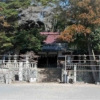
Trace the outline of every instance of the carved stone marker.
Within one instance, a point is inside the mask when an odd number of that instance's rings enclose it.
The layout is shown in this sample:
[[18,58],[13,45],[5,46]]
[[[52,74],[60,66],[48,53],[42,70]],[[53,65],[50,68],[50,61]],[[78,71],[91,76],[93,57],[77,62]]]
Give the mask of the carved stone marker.
[[5,80],[6,84],[11,84],[12,82],[12,75],[10,73],[6,73],[5,76]]
[[30,72],[30,77],[29,82],[36,82],[37,78],[37,69],[36,71],[35,69]]

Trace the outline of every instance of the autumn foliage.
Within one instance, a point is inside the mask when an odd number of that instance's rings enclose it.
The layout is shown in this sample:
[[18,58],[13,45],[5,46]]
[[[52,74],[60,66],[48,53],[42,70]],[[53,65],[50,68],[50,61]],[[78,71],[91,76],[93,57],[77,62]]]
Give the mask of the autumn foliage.
[[[10,27],[10,23],[9,25],[5,19],[4,15],[1,15],[0,18],[0,25],[1,29],[0,30],[4,29],[5,28]],[[3,12],[3,8],[1,6],[0,11]]]
[[94,31],[94,29],[100,25],[100,0],[69,0],[70,4],[70,8],[69,6],[67,10],[66,8],[66,17],[68,21],[70,21],[71,24],[69,25],[67,25],[66,29],[63,31],[59,37],[59,39],[70,42],[70,41],[74,41],[74,38],[76,34],[84,34],[84,36],[88,36],[86,35],[89,34]]

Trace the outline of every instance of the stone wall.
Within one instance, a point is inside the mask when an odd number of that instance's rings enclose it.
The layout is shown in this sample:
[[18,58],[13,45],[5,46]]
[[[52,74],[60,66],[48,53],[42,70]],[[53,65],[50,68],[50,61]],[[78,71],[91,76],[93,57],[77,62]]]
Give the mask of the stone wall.
[[[94,81],[92,73],[92,71],[88,71],[88,69],[86,68],[78,68],[77,70],[77,74],[76,78],[77,82],[92,83],[94,82]],[[81,71],[78,71],[79,70]],[[83,70],[83,71],[82,72],[82,70]],[[85,71],[84,72],[84,70],[85,70]]]
[[58,80],[61,80],[61,69],[59,68],[38,68],[38,80],[36,81],[41,82],[58,82]]

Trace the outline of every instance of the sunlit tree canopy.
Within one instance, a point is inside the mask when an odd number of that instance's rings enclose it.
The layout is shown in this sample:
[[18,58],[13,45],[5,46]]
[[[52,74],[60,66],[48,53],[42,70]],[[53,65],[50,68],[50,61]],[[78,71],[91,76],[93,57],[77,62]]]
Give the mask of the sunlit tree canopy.
[[60,37],[59,38],[63,40],[68,41],[68,42],[73,41],[74,38],[76,34],[85,34],[83,35],[88,36],[88,34],[92,33],[95,29],[96,28],[100,25],[100,5],[99,7],[100,1],[98,0],[69,0],[70,5],[69,6],[66,10],[66,14],[67,24],[68,22],[67,26],[63,32],[62,32]]

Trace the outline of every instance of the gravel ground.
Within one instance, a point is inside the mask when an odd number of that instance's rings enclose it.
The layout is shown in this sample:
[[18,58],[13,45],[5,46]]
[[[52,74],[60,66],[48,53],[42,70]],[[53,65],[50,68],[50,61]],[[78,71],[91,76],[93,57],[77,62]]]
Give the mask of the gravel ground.
[[14,84],[0,84],[0,100],[100,100],[100,85],[84,84],[66,84],[50,83],[18,83]]

